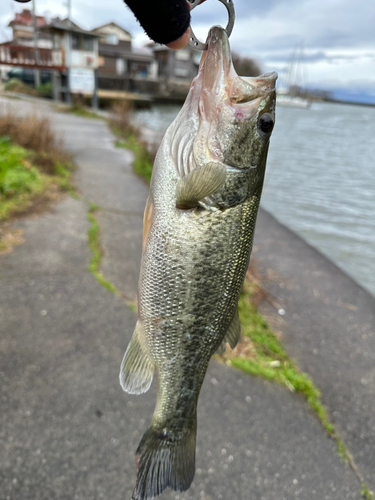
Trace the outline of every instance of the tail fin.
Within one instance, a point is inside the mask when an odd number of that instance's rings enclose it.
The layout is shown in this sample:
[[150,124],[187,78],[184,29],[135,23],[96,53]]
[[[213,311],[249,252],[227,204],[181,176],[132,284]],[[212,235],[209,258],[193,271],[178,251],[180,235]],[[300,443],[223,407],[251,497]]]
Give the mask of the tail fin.
[[165,488],[169,487],[176,491],[186,491],[190,486],[193,480],[195,473],[195,452],[196,430],[196,420],[192,429],[177,430],[159,427],[158,428],[150,427],[143,437],[136,452],[137,472],[137,476],[136,483],[132,498],[134,500],[144,500],[151,499],[161,494]]

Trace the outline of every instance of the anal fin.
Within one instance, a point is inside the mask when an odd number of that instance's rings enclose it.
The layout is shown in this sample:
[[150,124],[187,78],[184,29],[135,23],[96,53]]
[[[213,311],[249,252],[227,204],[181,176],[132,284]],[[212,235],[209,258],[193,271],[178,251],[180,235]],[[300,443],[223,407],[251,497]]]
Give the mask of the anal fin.
[[196,207],[199,201],[212,194],[217,191],[222,186],[225,181],[226,175],[226,170],[225,166],[219,163],[212,162],[196,168],[187,175],[181,179],[177,185],[176,192],[176,207],[182,209],[188,209]]
[[230,325],[224,338],[216,351],[216,354],[220,354],[225,353],[226,347],[227,342],[233,350],[235,346],[236,346],[239,340],[241,332],[241,326],[238,313],[238,310],[236,310]]
[[125,353],[121,366],[120,373],[120,383],[124,391],[131,394],[140,394],[146,392],[149,388],[153,378],[154,366],[142,345],[143,325],[138,320],[132,338]]

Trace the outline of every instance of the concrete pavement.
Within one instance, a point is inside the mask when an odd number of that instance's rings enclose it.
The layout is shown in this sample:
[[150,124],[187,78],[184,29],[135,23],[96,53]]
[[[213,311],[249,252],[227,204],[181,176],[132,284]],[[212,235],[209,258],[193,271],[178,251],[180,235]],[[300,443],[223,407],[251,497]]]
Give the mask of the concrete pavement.
[[291,357],[297,360],[303,371],[310,374],[323,395],[323,401],[338,432],[347,446],[370,489],[375,489],[375,299],[334,264],[292,232],[280,224],[265,211],[259,211],[253,256],[256,268],[263,276],[262,281],[273,297],[285,311],[285,316],[276,318],[274,307],[268,302],[261,303],[261,311],[276,320],[274,326],[282,333],[283,343]]
[[[134,452],[150,421],[155,401],[155,382],[148,394],[133,397],[123,393],[118,383],[119,366],[137,318],[121,299],[100,286],[87,270],[90,257],[87,241],[87,204],[68,197],[54,207],[52,211],[37,218],[24,219],[14,224],[24,230],[25,243],[8,255],[0,257],[0,309],[1,405],[0,500],[37,499],[130,499],[135,477]],[[338,458],[335,444],[325,433],[320,423],[302,397],[261,379],[252,377],[212,361],[202,391],[198,410],[197,473],[191,489],[187,493],[165,492],[161,498],[185,500],[190,499],[288,500],[292,498],[311,499],[359,499],[360,485],[352,470]],[[142,214],[148,189],[145,183],[131,171],[132,153],[114,147],[114,139],[104,122],[56,113],[45,107],[79,166],[75,180],[83,198],[100,206],[99,218],[104,256],[102,271],[129,299],[135,297],[140,257]],[[24,111],[31,106],[16,102]]]

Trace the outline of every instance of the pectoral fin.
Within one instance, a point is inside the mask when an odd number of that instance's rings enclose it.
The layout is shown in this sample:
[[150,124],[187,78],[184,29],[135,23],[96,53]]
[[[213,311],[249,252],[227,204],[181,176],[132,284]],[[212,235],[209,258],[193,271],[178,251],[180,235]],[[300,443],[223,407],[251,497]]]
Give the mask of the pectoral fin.
[[218,163],[211,162],[195,169],[187,175],[181,179],[177,185],[176,192],[176,207],[182,209],[188,209],[196,207],[199,201],[212,194],[218,190],[224,183],[226,176],[226,167]]
[[236,310],[231,323],[226,334],[216,352],[218,354],[222,354],[226,349],[226,344],[228,343],[232,349],[236,346],[239,340],[241,332],[241,326],[238,313],[238,310]]
[[149,388],[153,378],[154,366],[152,362],[149,358],[142,344],[143,327],[141,323],[138,321],[131,340],[125,354],[121,365],[120,376],[120,383],[124,391],[133,394],[140,394],[146,392]]

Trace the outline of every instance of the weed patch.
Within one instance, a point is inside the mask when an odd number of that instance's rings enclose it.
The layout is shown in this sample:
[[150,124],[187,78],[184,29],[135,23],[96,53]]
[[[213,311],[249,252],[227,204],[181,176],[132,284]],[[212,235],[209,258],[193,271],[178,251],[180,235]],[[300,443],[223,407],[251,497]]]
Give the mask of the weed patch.
[[156,155],[156,151],[150,152],[146,143],[141,140],[139,131],[132,122],[132,114],[133,110],[132,105],[127,102],[123,102],[113,105],[110,121],[111,130],[121,139],[115,143],[116,147],[120,147],[128,149],[134,152],[135,158],[133,165],[134,171],[148,182],[150,182],[152,173],[153,163]]
[[105,278],[101,272],[100,267],[102,255],[100,244],[100,234],[99,225],[96,219],[95,214],[99,208],[95,205],[91,204],[89,209],[87,215],[90,225],[88,233],[89,245],[92,255],[90,263],[88,269],[95,277],[99,283],[111,292],[115,294],[120,295],[120,293],[114,285],[107,280]]
[[47,117],[34,115],[18,116],[10,111],[0,117],[0,220],[3,220],[16,213],[24,212],[31,205],[34,198],[42,193],[51,185],[58,185],[60,189],[72,192],[73,188],[70,183],[70,179],[73,168],[70,157],[63,149],[54,132],[50,121]]
[[257,310],[252,300],[254,286],[246,279],[239,301],[238,309],[243,333],[243,339],[233,351],[224,353],[223,357],[227,363],[246,372],[275,382],[294,392],[299,392],[305,396],[310,406],[319,417],[328,435],[335,436],[334,428],[330,422],[326,411],[321,401],[321,394],[309,376],[300,371],[296,363],[289,358],[280,341],[272,331],[264,318]]
[[104,119],[102,117],[93,111],[91,111],[85,107],[77,104],[72,105],[74,106],[69,107],[59,108],[59,111],[66,112],[73,114],[76,116],[87,118],[102,119]]
[[24,209],[27,205],[31,197],[42,192],[46,187],[48,183],[47,177],[40,172],[28,159],[28,151],[25,149],[12,143],[9,137],[0,137],[0,221],[5,219],[12,212],[16,209]]
[[116,147],[121,147],[129,149],[135,153],[135,159],[133,164],[133,168],[136,173],[144,178],[148,183],[151,180],[153,164],[151,156],[147,149],[145,144],[138,139],[136,135],[130,134],[125,140],[116,142]]

